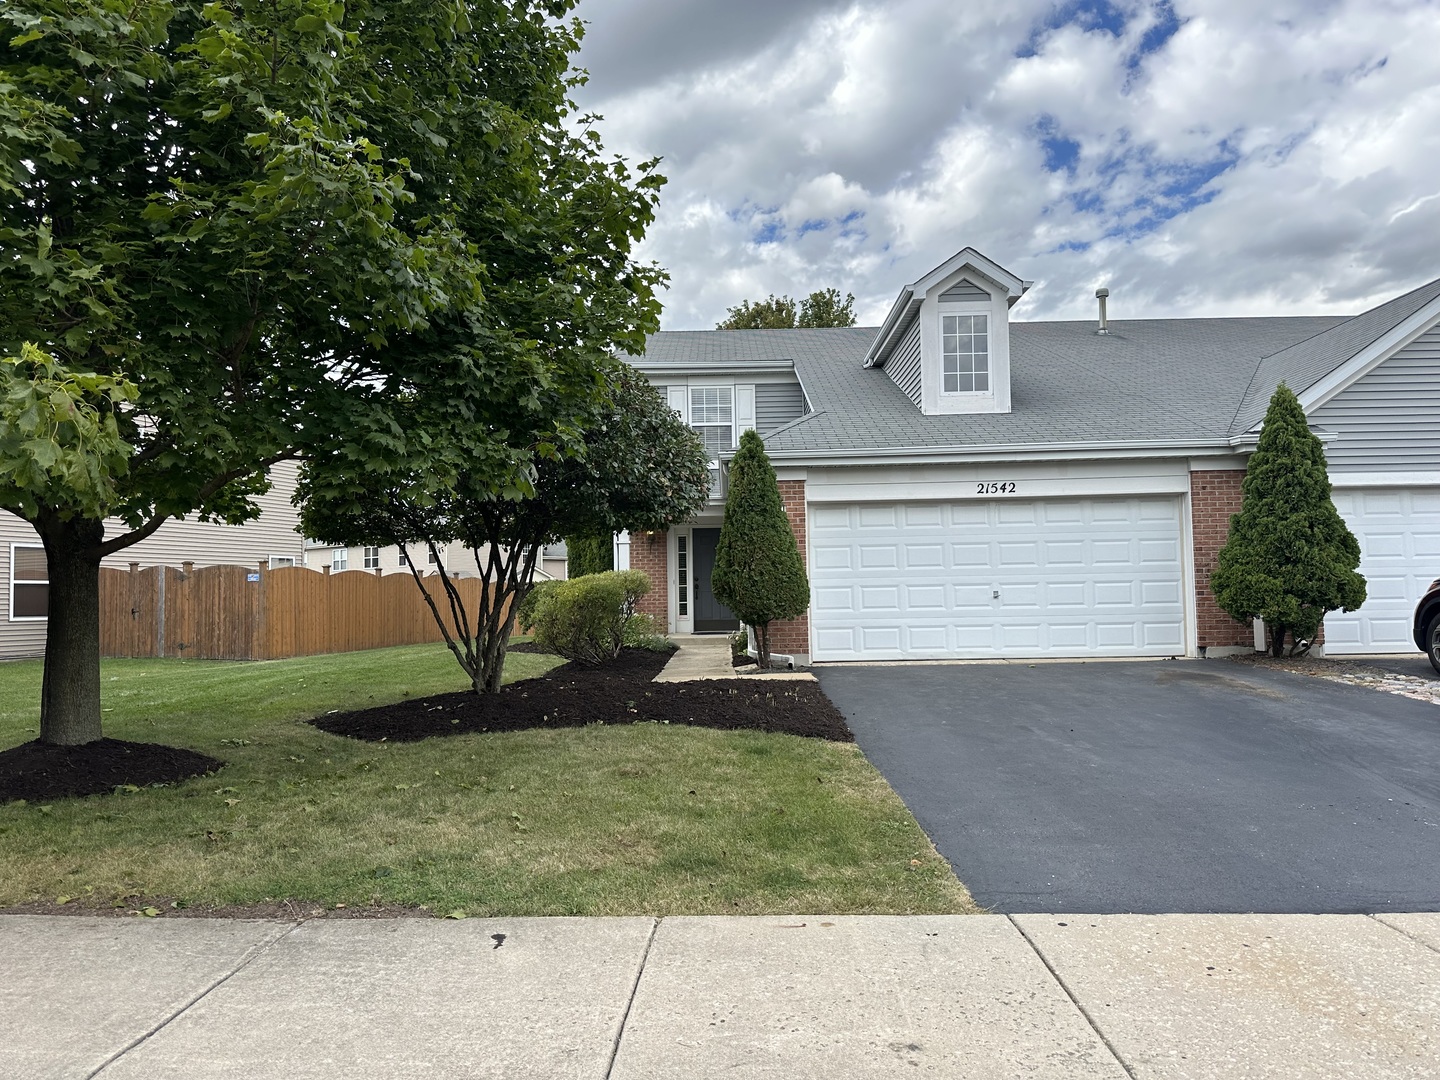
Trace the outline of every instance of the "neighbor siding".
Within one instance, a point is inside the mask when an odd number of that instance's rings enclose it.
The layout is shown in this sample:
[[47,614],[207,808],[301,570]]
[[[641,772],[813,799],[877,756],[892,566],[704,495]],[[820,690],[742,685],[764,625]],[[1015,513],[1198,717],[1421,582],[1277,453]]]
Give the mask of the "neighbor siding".
[[806,412],[803,391],[798,383],[760,383],[755,386],[756,412],[756,431],[763,436],[776,429],[801,417]]
[[1440,326],[1438,324],[1309,415],[1311,427],[1336,432],[1337,438],[1325,448],[1331,470],[1362,472],[1402,472],[1440,469],[1440,359]]
[[893,381],[918,407],[921,403],[921,325],[917,319],[885,364],[883,369]]

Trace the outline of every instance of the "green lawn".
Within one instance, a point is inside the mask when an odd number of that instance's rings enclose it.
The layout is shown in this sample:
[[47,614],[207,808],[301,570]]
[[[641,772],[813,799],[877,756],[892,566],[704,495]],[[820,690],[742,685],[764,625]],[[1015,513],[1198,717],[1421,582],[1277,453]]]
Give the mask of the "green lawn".
[[[855,747],[787,736],[648,725],[470,735],[400,745],[359,743],[322,733],[299,721],[320,713],[465,688],[464,677],[443,646],[415,647],[261,663],[113,660],[102,664],[106,735],[194,748],[229,762],[220,773],[172,787],[34,805],[0,805],[0,907],[71,897],[71,904],[129,907],[161,898],[192,906],[258,904],[287,899],[327,905],[389,904],[474,915],[969,912],[976,907],[895,794]],[[0,663],[0,749],[30,740],[38,729],[39,662]],[[556,662],[548,656],[512,654],[506,678],[534,677]]]

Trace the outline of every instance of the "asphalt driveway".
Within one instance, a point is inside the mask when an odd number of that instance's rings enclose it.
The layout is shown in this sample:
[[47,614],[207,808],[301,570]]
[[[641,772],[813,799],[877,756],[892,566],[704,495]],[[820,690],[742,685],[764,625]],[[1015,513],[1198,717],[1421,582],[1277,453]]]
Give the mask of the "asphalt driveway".
[[820,684],[845,715],[866,754],[897,790],[979,902],[999,912],[1337,912],[1440,911],[1440,706],[1379,692],[1225,661],[1164,662],[855,666],[820,668]]

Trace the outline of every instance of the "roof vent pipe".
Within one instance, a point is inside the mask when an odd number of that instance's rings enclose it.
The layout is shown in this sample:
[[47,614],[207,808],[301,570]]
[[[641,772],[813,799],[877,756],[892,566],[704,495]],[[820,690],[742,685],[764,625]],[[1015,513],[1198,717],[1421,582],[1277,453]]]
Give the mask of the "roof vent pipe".
[[1107,308],[1108,288],[1102,287],[1097,289],[1095,295],[1098,301],[1099,309],[1099,323],[1097,333],[1103,335],[1108,334]]

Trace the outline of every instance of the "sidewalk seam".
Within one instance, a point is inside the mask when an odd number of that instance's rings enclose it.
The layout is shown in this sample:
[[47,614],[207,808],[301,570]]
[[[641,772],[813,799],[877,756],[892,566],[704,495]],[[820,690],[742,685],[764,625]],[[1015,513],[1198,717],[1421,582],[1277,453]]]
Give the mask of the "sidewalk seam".
[[110,1056],[97,1068],[86,1075],[85,1080],[93,1080],[134,1049],[160,1032],[214,991],[252,963],[258,957],[285,938],[303,923],[298,921],[287,925],[282,931],[263,941],[248,948],[235,967],[195,995],[153,1027]]
[[605,1080],[610,1080],[618,1055],[619,1050],[638,991],[648,959],[649,954],[659,927],[660,919],[652,918],[652,925],[643,950],[629,997],[617,1028],[605,1074]]
[[1012,915],[1005,915],[1006,919],[1010,922],[1040,960],[1052,977],[1071,1001],[1119,1065],[1132,1080],[1136,1080],[1137,1074],[1102,1030],[1096,1021],[1036,944],[1019,924]]
[[1440,949],[1400,928],[1384,921],[1375,913],[1371,913],[1365,916],[1380,925],[1433,952],[1440,953]]

